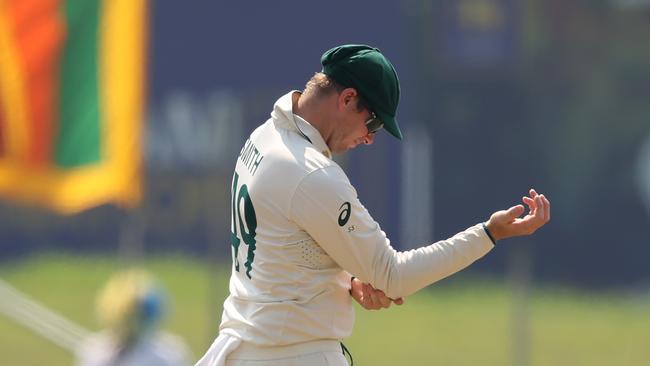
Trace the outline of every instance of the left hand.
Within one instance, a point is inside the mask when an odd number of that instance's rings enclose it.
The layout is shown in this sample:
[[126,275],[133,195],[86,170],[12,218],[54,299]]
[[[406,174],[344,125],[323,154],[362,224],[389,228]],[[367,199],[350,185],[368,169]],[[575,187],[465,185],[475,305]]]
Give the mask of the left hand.
[[391,304],[402,305],[404,302],[403,298],[393,299],[387,297],[383,291],[376,289],[369,284],[365,284],[355,277],[351,282],[351,295],[365,310],[378,310],[384,308],[389,308]]
[[493,213],[486,224],[494,239],[497,240],[519,236],[530,235],[550,221],[551,212],[550,211],[550,201],[546,198],[544,194],[539,194],[533,189],[529,189],[530,196],[522,198],[523,203],[527,205],[529,209],[529,213],[523,217],[519,217],[524,213],[525,209],[523,205],[517,205],[505,210],[500,211]]

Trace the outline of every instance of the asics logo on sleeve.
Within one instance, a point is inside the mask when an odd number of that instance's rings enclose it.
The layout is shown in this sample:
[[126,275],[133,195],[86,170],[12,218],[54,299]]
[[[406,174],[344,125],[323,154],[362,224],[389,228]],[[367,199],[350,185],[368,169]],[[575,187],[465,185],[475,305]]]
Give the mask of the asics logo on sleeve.
[[348,221],[350,217],[351,211],[351,206],[349,202],[344,202],[339,209],[340,212],[338,218],[338,223],[341,227],[345,225]]

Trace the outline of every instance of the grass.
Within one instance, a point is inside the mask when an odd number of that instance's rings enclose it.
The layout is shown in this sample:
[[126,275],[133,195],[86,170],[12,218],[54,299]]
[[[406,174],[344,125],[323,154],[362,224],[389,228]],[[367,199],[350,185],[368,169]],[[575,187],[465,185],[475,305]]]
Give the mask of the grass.
[[[380,311],[365,311],[357,307],[357,320],[353,336],[345,342],[358,365],[393,365],[402,363],[410,365],[513,365],[512,299],[508,287],[501,281],[471,281],[457,275],[408,298],[405,305]],[[524,321],[528,330],[528,357],[530,365],[640,365],[650,360],[650,299],[615,293],[593,293],[554,288],[535,288],[529,301],[528,318]],[[221,303],[227,294],[228,264],[211,264],[184,257],[166,257],[147,260],[142,266],[153,272],[167,289],[173,307],[164,327],[183,337],[196,358],[205,351],[215,336],[221,313]],[[1,267],[0,277],[66,317],[90,329],[97,329],[93,311],[95,292],[121,264],[115,258],[56,256],[40,256]],[[72,355],[0,315],[0,365],[69,365],[73,363]]]

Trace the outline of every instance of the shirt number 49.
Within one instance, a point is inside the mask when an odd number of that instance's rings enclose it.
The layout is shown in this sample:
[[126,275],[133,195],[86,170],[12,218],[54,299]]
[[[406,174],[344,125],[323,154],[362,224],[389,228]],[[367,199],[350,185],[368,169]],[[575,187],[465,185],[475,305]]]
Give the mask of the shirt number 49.
[[238,256],[241,239],[248,246],[247,259],[243,266],[246,268],[246,274],[249,279],[253,279],[250,274],[255,254],[256,246],[256,233],[257,223],[255,211],[249,194],[247,185],[238,186],[239,175],[235,171],[232,184],[232,200],[231,204],[232,208],[231,227],[231,244],[233,248],[234,263],[235,269],[238,273],[240,268]]

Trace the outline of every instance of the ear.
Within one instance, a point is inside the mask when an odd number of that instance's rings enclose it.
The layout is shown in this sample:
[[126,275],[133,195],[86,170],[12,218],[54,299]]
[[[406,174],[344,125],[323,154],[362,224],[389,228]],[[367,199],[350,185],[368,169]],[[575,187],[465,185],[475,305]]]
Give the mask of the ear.
[[354,102],[355,96],[356,98],[358,94],[355,88],[345,88],[338,96],[338,104],[340,108],[347,108]]

